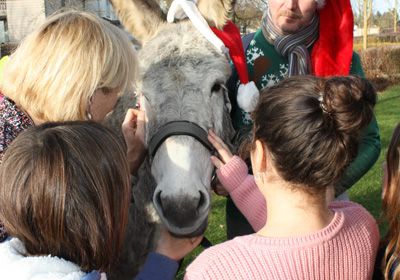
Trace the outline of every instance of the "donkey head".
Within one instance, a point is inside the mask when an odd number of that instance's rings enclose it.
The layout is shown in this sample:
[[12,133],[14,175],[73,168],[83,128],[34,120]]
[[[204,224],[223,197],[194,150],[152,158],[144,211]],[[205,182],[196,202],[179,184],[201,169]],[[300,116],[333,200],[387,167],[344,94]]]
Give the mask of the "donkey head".
[[[187,21],[171,24],[164,22],[165,16],[156,3],[150,0],[112,0],[114,7],[126,28],[142,41],[143,47],[139,53],[139,72],[138,91],[141,97],[140,101],[145,110],[148,121],[147,128],[147,141],[153,138],[156,133],[168,123],[175,121],[188,121],[202,128],[204,136],[209,129],[213,130],[227,142],[233,131],[229,116],[230,104],[224,84],[231,74],[227,58],[219,52]],[[210,189],[213,167],[210,159],[211,151],[194,137],[186,135],[175,135],[165,138],[151,157],[151,173],[155,181],[155,186],[145,186],[151,188],[152,200],[159,217],[168,230],[179,236],[193,236],[203,233],[206,227],[211,201]],[[227,10],[230,9],[230,1],[199,0],[199,9],[208,12],[207,22],[217,26],[224,26]]]

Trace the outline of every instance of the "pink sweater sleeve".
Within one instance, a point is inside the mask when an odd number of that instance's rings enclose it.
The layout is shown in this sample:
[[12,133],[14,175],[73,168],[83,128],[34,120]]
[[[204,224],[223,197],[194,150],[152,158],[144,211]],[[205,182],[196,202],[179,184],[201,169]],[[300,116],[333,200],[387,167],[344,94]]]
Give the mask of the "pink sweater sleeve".
[[217,171],[218,178],[224,187],[229,193],[234,203],[249,222],[255,231],[260,230],[265,225],[267,216],[266,203],[265,199],[255,182],[254,177],[248,174],[248,168],[245,162],[239,156],[234,156],[230,161]]

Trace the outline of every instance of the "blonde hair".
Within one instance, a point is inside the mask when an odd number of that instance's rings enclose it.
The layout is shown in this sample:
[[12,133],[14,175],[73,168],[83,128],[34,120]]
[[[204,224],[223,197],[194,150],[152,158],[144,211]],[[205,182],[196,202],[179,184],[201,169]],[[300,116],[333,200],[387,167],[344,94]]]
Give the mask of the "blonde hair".
[[104,93],[116,91],[120,94],[133,89],[137,63],[136,53],[126,34],[120,29],[92,14],[85,12],[71,10],[55,14],[49,17],[44,24],[26,38],[11,57],[4,74],[4,79],[1,85],[1,91],[34,119],[42,121],[55,121],[82,120],[86,119],[89,100],[96,89],[103,89]]

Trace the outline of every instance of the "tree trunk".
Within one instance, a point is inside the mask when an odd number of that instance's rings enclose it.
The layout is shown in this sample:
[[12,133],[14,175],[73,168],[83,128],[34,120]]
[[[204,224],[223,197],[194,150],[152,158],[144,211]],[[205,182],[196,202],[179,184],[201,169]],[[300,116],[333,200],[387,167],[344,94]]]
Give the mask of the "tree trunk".
[[368,0],[364,0],[363,3],[363,48],[364,50],[367,49],[367,45],[368,29],[368,25],[367,8],[367,4]]
[[373,1],[371,0],[363,0],[363,23],[364,27],[363,34],[363,49],[365,50],[367,47],[368,30],[369,20],[371,18],[372,14],[372,5]]
[[394,0],[394,33],[397,33],[397,0]]

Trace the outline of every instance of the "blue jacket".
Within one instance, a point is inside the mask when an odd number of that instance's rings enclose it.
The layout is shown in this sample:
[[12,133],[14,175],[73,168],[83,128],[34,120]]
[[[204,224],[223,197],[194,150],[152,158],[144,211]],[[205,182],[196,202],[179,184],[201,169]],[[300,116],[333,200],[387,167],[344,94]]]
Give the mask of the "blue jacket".
[[177,262],[163,255],[155,253],[150,253],[142,269],[139,274],[135,278],[135,280],[174,280],[179,266]]

